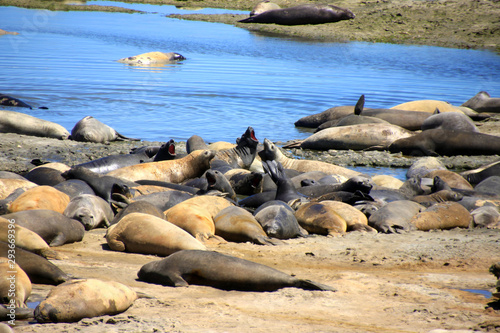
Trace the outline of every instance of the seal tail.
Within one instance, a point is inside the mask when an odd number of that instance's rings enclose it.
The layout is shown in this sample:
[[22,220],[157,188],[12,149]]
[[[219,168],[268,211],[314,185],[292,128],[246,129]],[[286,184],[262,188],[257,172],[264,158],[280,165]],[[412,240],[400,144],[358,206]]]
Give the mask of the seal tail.
[[252,16],[245,19],[241,20],[240,20],[237,22],[246,23],[254,23],[254,19]]
[[298,280],[298,284],[297,287],[306,290],[310,290],[329,291],[335,292],[338,290],[337,289],[327,285],[311,281],[312,280]]
[[120,141],[140,141],[140,139],[136,138],[130,138],[123,135],[117,132],[116,131],[117,139],[115,140]]

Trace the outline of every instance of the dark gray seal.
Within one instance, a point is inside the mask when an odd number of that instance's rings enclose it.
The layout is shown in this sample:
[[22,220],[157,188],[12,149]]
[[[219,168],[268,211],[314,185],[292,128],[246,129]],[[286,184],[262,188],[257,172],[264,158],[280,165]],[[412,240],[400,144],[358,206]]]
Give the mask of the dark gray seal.
[[405,200],[397,200],[388,203],[371,214],[368,220],[370,226],[374,227],[378,231],[384,233],[398,233],[416,230],[415,226],[410,223],[411,219],[420,212],[424,211],[425,207],[416,202]]
[[45,167],[41,166],[33,169],[24,175],[25,178],[30,181],[39,185],[45,185],[54,186],[66,180],[62,175],[62,172],[53,168]]
[[128,186],[132,187],[137,185],[139,185],[133,182],[110,176],[105,175],[101,175],[90,170],[84,167],[76,166],[67,171],[62,174],[66,179],[79,179],[84,181],[92,188],[96,195],[97,195],[109,202],[111,201],[112,189],[115,184]]
[[[32,283],[56,285],[60,284],[70,279],[68,275],[55,265],[43,257],[20,248],[15,248],[15,261],[28,276]],[[4,257],[8,257],[9,243],[1,242],[0,240],[0,256]]]
[[260,14],[238,21],[242,23],[264,23],[269,24],[271,23],[283,25],[295,25],[318,24],[337,22],[343,20],[355,19],[355,14],[348,9],[331,5],[313,4],[306,4],[287,8],[273,9],[265,11]]
[[476,126],[470,117],[461,112],[449,111],[451,112],[437,113],[433,114],[423,121],[421,128],[423,131],[426,130],[438,128],[443,129],[464,131],[479,132],[478,128]]
[[221,160],[226,161],[231,167],[235,168],[239,168],[248,169],[253,162],[257,154],[257,147],[259,142],[255,135],[254,129],[250,126],[249,126],[241,137],[236,140],[237,146],[233,148],[216,152],[215,156],[212,161]]
[[76,165],[80,167],[84,167],[96,173],[103,174],[124,167],[142,163],[165,160],[174,159],[176,155],[175,152],[175,145],[173,140],[171,140],[159,147],[142,147],[132,151],[130,154],[119,154],[106,156],[98,159]]
[[151,262],[142,266],[138,273],[138,280],[169,286],[182,287],[191,284],[203,285],[225,290],[258,291],[273,291],[287,287],[293,287],[308,290],[335,291],[332,287],[307,280],[300,279],[267,266],[246,260],[210,251],[190,250],[183,250],[175,253],[162,260]]
[[447,156],[462,155],[493,155],[500,154],[500,137],[481,133],[462,131],[439,129],[430,129],[414,135],[410,137],[400,139],[393,142],[389,147],[391,153],[401,152],[405,155],[427,156],[436,156],[443,155]]
[[460,175],[466,179],[470,184],[474,185],[479,183],[483,180],[489,177],[494,176],[500,176],[500,160],[480,167],[476,169],[470,170],[460,173]]
[[461,105],[461,106],[470,108],[477,112],[500,113],[500,98],[492,98],[489,93],[485,92],[486,91],[481,91],[473,97]]
[[278,200],[272,200],[260,206],[254,213],[255,219],[260,223],[266,234],[270,237],[281,239],[287,239],[299,237],[305,237],[308,233],[299,225],[297,220],[294,215],[294,210],[287,204]]
[[25,107],[31,109],[33,107],[28,104],[19,99],[8,95],[2,94],[0,92],[0,105],[6,106]]
[[71,243],[80,241],[83,239],[85,230],[83,226],[79,221],[69,218],[58,212],[51,210],[37,209],[35,210],[27,210],[3,215],[1,216],[7,219],[14,219],[17,224],[38,234],[45,242],[51,246],[60,246],[67,243]]
[[70,139],[77,141],[100,143],[105,143],[113,141],[137,141],[140,139],[130,138],[125,136],[119,133],[115,130],[109,126],[103,123],[91,116],[87,116],[82,119],[76,123],[71,132]]

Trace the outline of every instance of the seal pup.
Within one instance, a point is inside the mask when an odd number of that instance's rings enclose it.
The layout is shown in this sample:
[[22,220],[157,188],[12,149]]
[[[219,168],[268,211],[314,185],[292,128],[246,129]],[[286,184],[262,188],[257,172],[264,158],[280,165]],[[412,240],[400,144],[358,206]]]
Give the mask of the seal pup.
[[318,24],[337,22],[343,20],[355,19],[355,14],[348,9],[339,7],[333,5],[311,4],[305,4],[287,8],[271,9],[245,19],[237,21],[243,23],[264,23],[268,24],[272,23],[282,25],[295,25]]
[[117,251],[125,251],[134,253],[151,254],[162,256],[167,256],[175,252],[182,250],[206,250],[206,247],[189,233],[164,219],[149,214],[134,212],[128,214],[117,223],[113,225],[107,230],[106,237],[107,243],[112,250]]
[[114,315],[126,311],[138,297],[137,293],[128,287],[120,283],[113,281],[104,281],[97,279],[81,279],[66,282],[52,289],[49,293],[46,299],[41,302],[36,308],[34,312],[35,319],[40,323],[76,322],[84,318],[90,318],[105,315]]
[[71,199],[64,211],[63,214],[69,218],[79,221],[83,224],[86,230],[90,230],[100,226],[109,227],[110,223],[114,218],[114,214],[109,203],[99,196],[91,194],[82,194]]
[[278,200],[273,200],[265,203],[258,207],[253,214],[256,219],[269,237],[280,239],[287,239],[299,237],[306,237],[309,233],[300,226],[294,214],[294,210],[285,202]]
[[0,133],[14,133],[35,136],[52,138],[64,140],[69,138],[70,136],[69,132],[62,126],[56,123],[38,118],[25,114],[17,112],[4,110],[0,110]]
[[472,109],[477,112],[496,113],[500,113],[500,98],[492,98],[489,93],[485,91],[481,91],[470,99],[462,104],[463,107],[467,107]]
[[184,56],[174,52],[168,52],[168,53],[157,51],[150,52],[141,54],[134,56],[119,59],[117,62],[124,63],[130,65],[134,65],[138,66],[145,65],[156,65],[160,64],[171,63],[179,61],[186,60]]
[[113,141],[139,141],[139,139],[132,138],[126,137],[119,133],[114,129],[91,116],[86,116],[76,123],[71,132],[70,139],[77,141],[100,143],[107,143]]
[[307,290],[336,291],[332,287],[307,280],[300,279],[270,267],[250,261],[210,251],[184,250],[175,253],[162,260],[151,262],[142,266],[138,273],[138,280],[147,282],[176,287],[185,287],[191,284],[203,285],[225,290],[256,291],[273,291],[283,288],[290,287],[301,288]]

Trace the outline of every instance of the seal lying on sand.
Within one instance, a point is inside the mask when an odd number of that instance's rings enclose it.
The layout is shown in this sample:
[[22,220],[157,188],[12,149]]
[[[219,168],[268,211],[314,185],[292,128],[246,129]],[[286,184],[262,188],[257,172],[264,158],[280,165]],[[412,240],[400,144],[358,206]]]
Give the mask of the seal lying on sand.
[[338,7],[333,5],[311,4],[306,4],[288,8],[274,9],[268,10],[261,13],[239,21],[237,22],[246,23],[271,23],[283,25],[294,25],[317,24],[335,22],[352,19],[355,17],[354,13],[348,9]]
[[0,133],[14,133],[35,136],[62,139],[68,139],[69,133],[64,127],[56,123],[41,119],[21,113],[12,111],[0,110]]
[[210,251],[190,250],[185,250],[174,253],[163,260],[151,262],[142,266],[138,274],[138,280],[169,286],[182,287],[191,284],[205,285],[225,290],[258,291],[273,291],[287,287],[292,287],[310,290],[335,291],[332,287],[307,280],[302,280],[267,266],[242,259]]
[[469,100],[462,104],[462,106],[470,108],[477,112],[481,112],[500,113],[500,98],[492,98],[486,91],[481,91]]
[[103,281],[96,279],[85,279],[81,280],[73,280],[62,284],[52,289],[45,300],[40,303],[36,308],[34,314],[36,320],[40,323],[55,322],[76,322],[84,318],[90,318],[98,316],[118,314],[127,310],[138,297],[137,293],[126,286],[120,283],[112,281]]
[[100,143],[104,143],[112,141],[125,141],[129,140],[133,141],[137,141],[140,139],[129,138],[122,135],[112,128],[96,119],[91,116],[87,116],[82,119],[76,123],[71,132],[71,139],[77,141],[91,142]]

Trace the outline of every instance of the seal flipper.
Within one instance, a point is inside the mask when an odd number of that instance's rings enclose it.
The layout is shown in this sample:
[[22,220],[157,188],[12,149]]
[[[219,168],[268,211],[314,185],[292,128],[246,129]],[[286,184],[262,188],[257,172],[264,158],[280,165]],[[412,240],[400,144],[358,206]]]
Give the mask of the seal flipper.
[[306,290],[311,290],[330,291],[335,292],[338,290],[337,289],[324,284],[319,283],[311,281],[312,280],[305,280],[299,279],[296,286],[294,287],[300,288]]
[[362,95],[361,95],[356,104],[354,108],[354,114],[357,115],[361,115],[362,112],[364,107],[365,102],[365,98],[364,94]]
[[140,141],[140,139],[134,138],[130,138],[123,135],[115,131],[116,133],[116,140],[119,141]]

